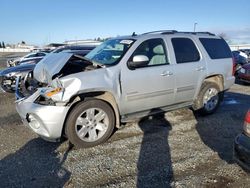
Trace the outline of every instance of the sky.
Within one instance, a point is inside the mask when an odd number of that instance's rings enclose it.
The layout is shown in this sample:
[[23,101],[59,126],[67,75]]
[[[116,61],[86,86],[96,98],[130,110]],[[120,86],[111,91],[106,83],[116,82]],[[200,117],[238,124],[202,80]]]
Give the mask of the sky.
[[39,46],[54,42],[63,42],[66,40],[93,39],[98,37],[102,38],[129,35],[135,32],[139,34],[150,31],[163,30],[193,31],[196,22],[196,31],[209,31],[217,34],[224,33],[229,41],[234,44],[245,43],[250,43],[250,9],[248,0],[185,0],[114,0],[0,0],[0,41],[11,44],[20,43],[22,40],[29,44],[39,45]]

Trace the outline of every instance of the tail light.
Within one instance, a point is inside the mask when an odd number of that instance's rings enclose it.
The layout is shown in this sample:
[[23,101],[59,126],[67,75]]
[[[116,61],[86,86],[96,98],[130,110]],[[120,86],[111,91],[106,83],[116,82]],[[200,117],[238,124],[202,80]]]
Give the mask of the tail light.
[[245,117],[245,120],[243,128],[246,135],[250,136],[250,111],[249,109]]
[[234,76],[236,71],[236,60],[233,56],[232,61],[232,76]]

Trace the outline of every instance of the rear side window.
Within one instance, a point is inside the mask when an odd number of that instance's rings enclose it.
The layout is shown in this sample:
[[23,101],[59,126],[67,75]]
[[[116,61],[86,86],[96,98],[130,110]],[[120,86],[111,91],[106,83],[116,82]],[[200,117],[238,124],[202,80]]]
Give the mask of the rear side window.
[[229,47],[226,42],[222,39],[205,38],[201,38],[199,39],[202,44],[206,50],[209,55],[211,59],[215,59],[230,58],[232,57],[231,51]]
[[191,39],[187,38],[173,38],[171,39],[173,46],[177,63],[185,63],[199,61],[200,59],[200,57],[199,52],[194,43]]

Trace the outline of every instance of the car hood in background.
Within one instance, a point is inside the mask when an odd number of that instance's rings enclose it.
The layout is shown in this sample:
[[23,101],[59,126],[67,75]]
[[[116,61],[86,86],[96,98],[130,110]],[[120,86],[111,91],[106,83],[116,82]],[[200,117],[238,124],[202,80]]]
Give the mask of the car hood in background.
[[38,81],[42,83],[46,83],[47,84],[51,82],[54,75],[59,73],[60,71],[68,61],[73,55],[74,54],[61,52],[62,53],[52,53],[43,58],[35,67],[34,72],[34,78]]
[[36,65],[34,64],[24,64],[26,65],[21,65],[13,67],[10,67],[5,69],[1,71],[0,72],[0,76],[7,76],[9,74],[17,72],[25,72],[32,71]]
[[45,57],[46,56],[42,57],[37,57],[27,58],[19,62],[21,65],[21,63],[25,63],[28,62],[33,61],[37,62]]

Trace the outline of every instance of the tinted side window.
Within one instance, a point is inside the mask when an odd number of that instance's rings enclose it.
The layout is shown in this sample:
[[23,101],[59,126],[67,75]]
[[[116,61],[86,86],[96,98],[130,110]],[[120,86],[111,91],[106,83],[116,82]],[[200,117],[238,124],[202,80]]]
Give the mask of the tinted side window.
[[173,46],[177,63],[183,63],[199,61],[200,59],[200,57],[199,52],[194,43],[191,39],[187,38],[173,38],[171,39]]
[[203,38],[202,38],[199,39],[209,55],[211,59],[215,59],[230,58],[232,57],[230,48],[229,47],[226,42],[222,39]]
[[130,60],[131,62],[133,58],[133,57],[137,55],[142,55],[147,56],[149,60],[148,64],[144,66],[144,67],[156,65],[169,64],[165,47],[164,42],[162,39],[156,38],[158,39],[150,39],[145,41],[140,44],[134,52]]

